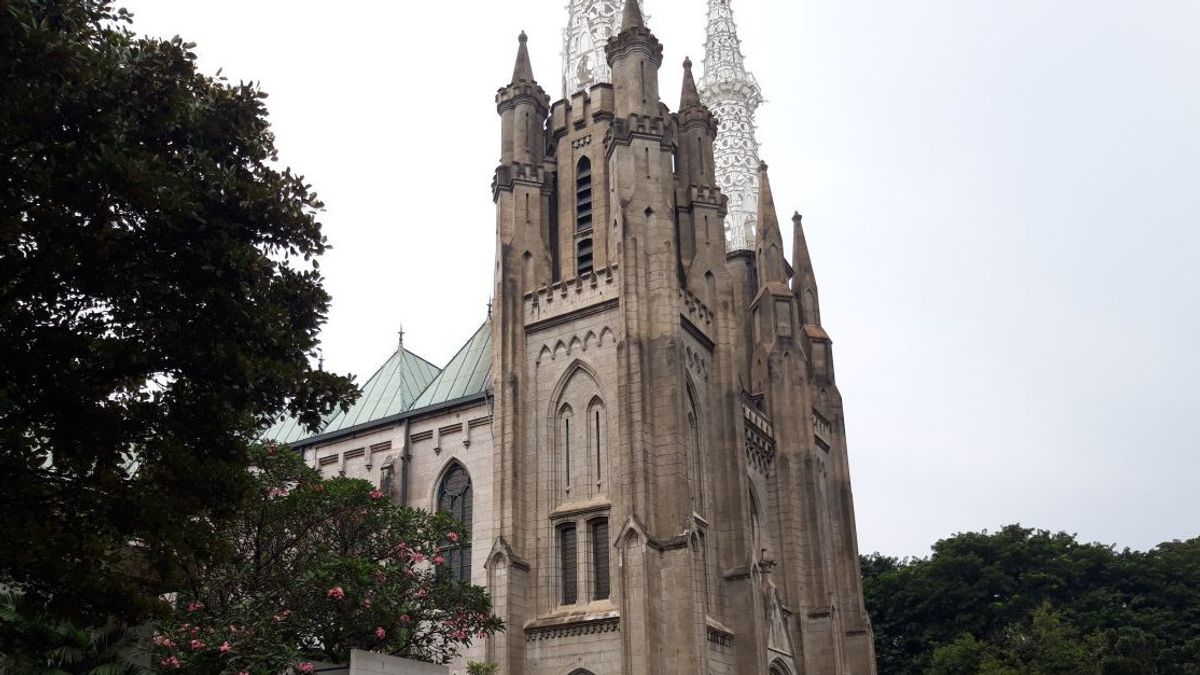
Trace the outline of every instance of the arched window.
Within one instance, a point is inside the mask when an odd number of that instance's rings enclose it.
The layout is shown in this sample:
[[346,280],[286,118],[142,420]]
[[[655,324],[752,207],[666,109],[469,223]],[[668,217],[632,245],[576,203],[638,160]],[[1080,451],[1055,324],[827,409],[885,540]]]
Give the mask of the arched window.
[[559,410],[559,418],[557,428],[559,439],[560,455],[563,468],[563,488],[570,490],[572,483],[573,471],[577,471],[578,467],[572,467],[572,453],[578,449],[572,447],[573,443],[572,433],[573,411],[570,405],[563,405]]
[[590,402],[588,410],[589,470],[592,474],[594,484],[599,488],[604,480],[605,468],[607,454],[605,450],[608,440],[606,431],[607,421],[605,408],[602,399],[596,397]]
[[576,213],[577,231],[581,232],[592,228],[592,181],[591,162],[586,156],[579,160],[576,170]]
[[753,486],[749,486],[748,491],[749,502],[750,534],[750,545],[753,558],[757,560],[763,553],[765,546],[762,535],[761,523],[762,515],[758,499]]
[[438,511],[447,513],[463,524],[467,536],[458,542],[445,542],[438,552],[447,560],[443,571],[456,581],[465,583],[471,580],[471,552],[470,537],[473,517],[472,488],[469,474],[461,464],[456,464],[446,472],[438,489],[437,500]]
[[777,661],[770,666],[769,675],[790,675],[790,671],[782,663]]
[[685,450],[687,454],[687,469],[691,485],[690,492],[693,512],[703,513],[705,502],[704,478],[702,468],[701,423],[695,399],[689,385],[687,393],[687,433]]

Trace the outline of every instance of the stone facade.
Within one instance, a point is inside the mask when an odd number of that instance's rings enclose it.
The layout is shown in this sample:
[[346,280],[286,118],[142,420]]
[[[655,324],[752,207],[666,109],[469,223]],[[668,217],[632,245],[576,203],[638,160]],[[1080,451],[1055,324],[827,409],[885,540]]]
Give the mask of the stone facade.
[[817,287],[799,216],[793,218],[794,256],[786,261],[766,165],[756,171],[754,250],[726,250],[727,199],[720,189],[714,153],[719,122],[701,100],[688,62],[684,65],[679,109],[672,113],[658,96],[662,47],[644,22],[637,0],[629,0],[604,51],[611,81],[592,84],[552,104],[533,76],[526,37],[521,35],[512,81],[497,92],[502,157],[491,190],[497,209],[495,299],[488,323],[418,397],[407,397],[395,378],[429,378],[401,349],[369,384],[371,405],[401,412],[380,417],[354,410],[356,424],[292,443],[322,472],[372,479],[405,505],[436,509],[449,489],[467,500],[471,534],[469,579],[488,589],[508,631],[469,650],[450,672],[462,674],[467,660],[494,662],[509,675],[717,674],[868,675],[875,673],[871,628],[863,603],[841,398],[834,377],[831,340],[820,322]]

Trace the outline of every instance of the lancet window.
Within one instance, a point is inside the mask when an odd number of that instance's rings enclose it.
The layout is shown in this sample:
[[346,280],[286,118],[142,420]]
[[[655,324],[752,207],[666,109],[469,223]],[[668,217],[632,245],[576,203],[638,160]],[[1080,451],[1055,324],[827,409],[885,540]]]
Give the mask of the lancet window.
[[438,511],[447,513],[463,524],[465,537],[456,542],[447,541],[440,547],[439,552],[446,561],[444,572],[456,581],[467,583],[471,577],[471,555],[470,534],[472,529],[473,509],[473,491],[470,477],[463,465],[455,463],[445,474],[439,486],[437,496],[437,505]]

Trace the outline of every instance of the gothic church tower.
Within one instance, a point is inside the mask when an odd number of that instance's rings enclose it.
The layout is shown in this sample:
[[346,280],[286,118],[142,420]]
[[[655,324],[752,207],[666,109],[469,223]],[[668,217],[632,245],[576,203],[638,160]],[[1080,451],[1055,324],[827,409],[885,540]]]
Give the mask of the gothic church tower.
[[532,74],[526,36],[521,34],[512,80],[495,96],[501,121],[501,153],[492,188],[498,216],[494,308],[491,324],[493,399],[490,501],[490,550],[486,558],[486,584],[509,630],[486,644],[486,657],[510,675],[721,674],[865,675],[875,673],[869,623],[863,609],[840,398],[834,382],[830,341],[820,323],[815,279],[798,218],[795,222],[796,256],[786,262],[765,165],[758,174],[755,251],[726,256],[727,198],[719,187],[714,152],[719,122],[703,102],[688,61],[684,63],[678,111],[672,113],[659,96],[662,46],[646,24],[637,0],[622,6],[620,29],[603,44],[609,82],[597,77],[564,85],[569,97],[552,104]]

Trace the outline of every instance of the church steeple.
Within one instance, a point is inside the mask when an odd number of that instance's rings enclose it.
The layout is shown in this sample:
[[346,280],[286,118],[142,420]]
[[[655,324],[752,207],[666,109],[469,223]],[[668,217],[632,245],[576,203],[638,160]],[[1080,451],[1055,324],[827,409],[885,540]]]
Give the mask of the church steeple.
[[611,82],[611,72],[605,54],[605,46],[610,38],[619,32],[622,18],[623,0],[570,0],[567,6],[568,18],[563,34],[563,66],[562,77],[564,97],[569,97],[577,92],[587,90],[593,85]]
[[704,72],[700,82],[700,93],[704,102],[721,122],[716,142],[717,184],[728,198],[728,209],[725,224],[728,250],[754,250],[755,242],[758,185],[757,181],[758,145],[755,135],[755,112],[763,100],[760,89],[752,74],[747,71],[729,0],[709,0]]

